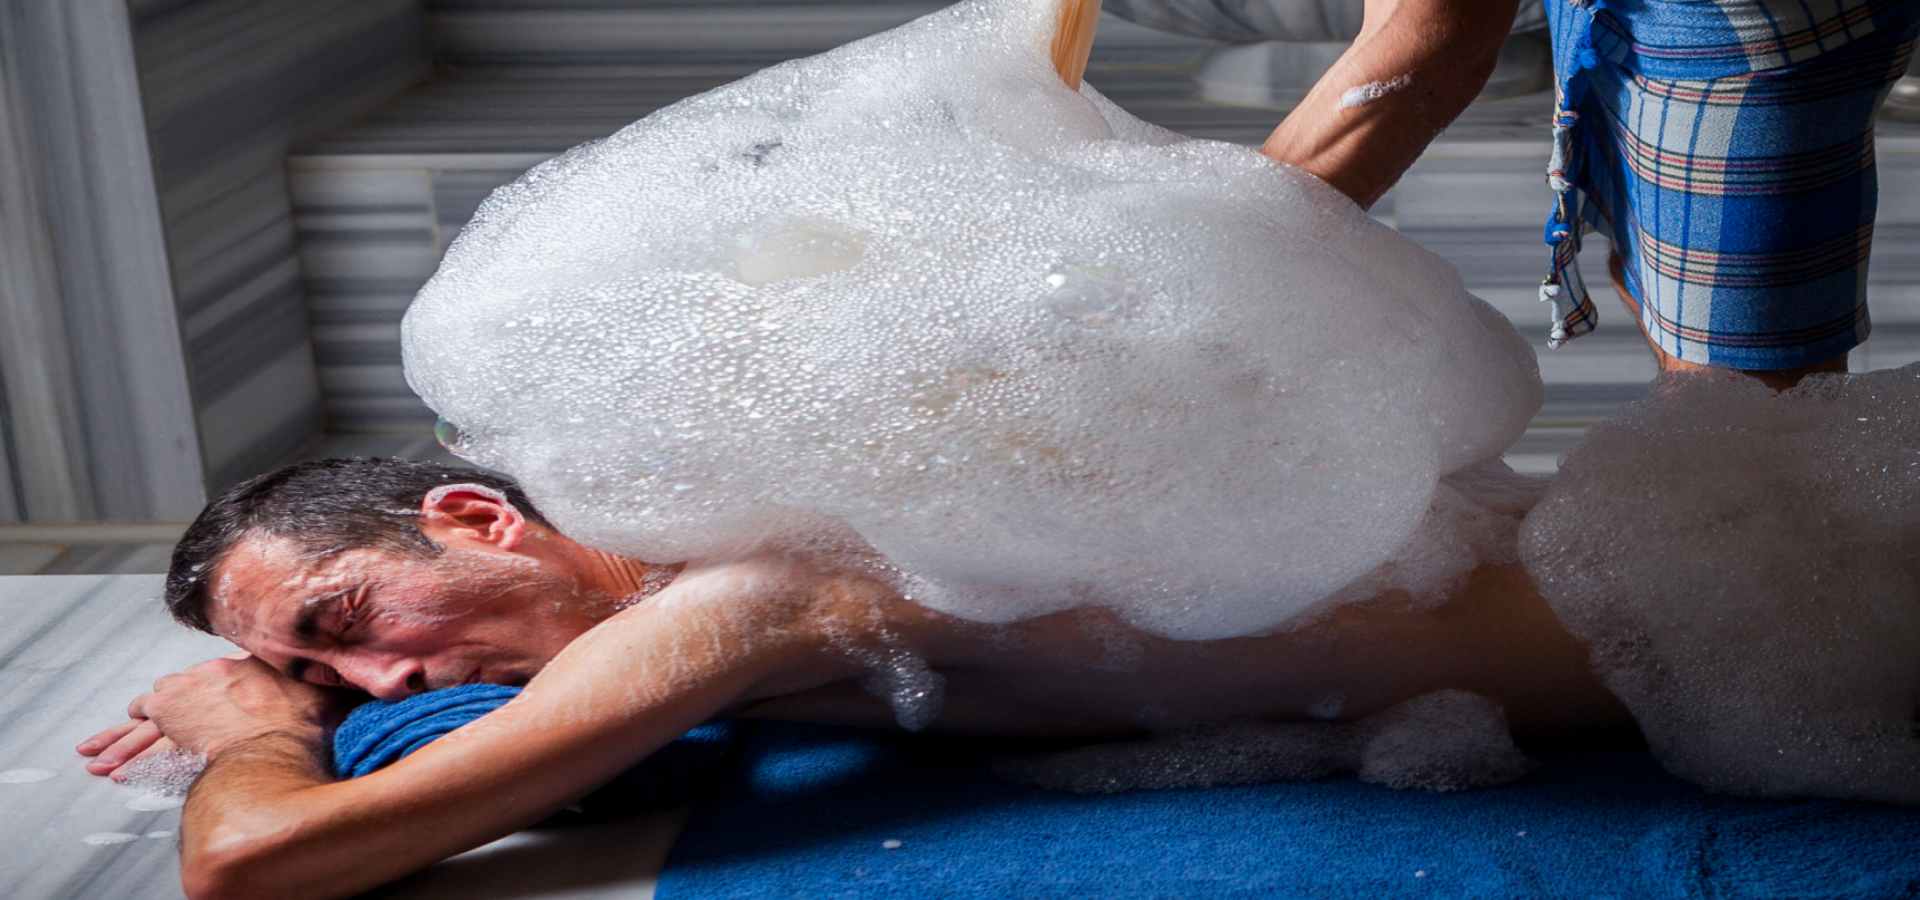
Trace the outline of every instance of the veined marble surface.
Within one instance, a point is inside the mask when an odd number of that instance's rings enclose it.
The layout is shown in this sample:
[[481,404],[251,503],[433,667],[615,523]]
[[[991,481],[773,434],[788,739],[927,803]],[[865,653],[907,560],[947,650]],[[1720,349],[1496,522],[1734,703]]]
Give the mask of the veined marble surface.
[[[173,624],[159,600],[162,583],[159,576],[0,576],[0,895],[13,900],[174,900],[181,897],[177,851],[180,811],[129,809],[139,792],[85,772],[73,746],[98,731],[123,720],[126,704],[161,676],[234,649],[226,641]],[[372,894],[394,900],[541,898],[646,900],[684,813],[666,812],[612,824],[517,834],[417,874]]]
[[[159,677],[197,661],[231,652],[228,642],[174,625],[159,600],[162,582],[158,576],[39,576],[0,578],[0,847],[0,892],[19,900],[54,900],[58,898],[179,898],[175,837],[181,819],[178,810],[140,811],[127,808],[141,793],[85,772],[73,746],[98,731],[124,720],[126,704]],[[89,845],[87,837],[108,834],[141,836],[123,843]],[[15,780],[47,772],[53,775],[37,782]]]

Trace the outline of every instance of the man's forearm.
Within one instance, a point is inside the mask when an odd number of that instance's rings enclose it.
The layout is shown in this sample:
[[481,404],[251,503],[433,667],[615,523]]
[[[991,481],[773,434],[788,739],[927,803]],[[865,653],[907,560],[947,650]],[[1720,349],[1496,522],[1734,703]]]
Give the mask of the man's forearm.
[[[353,896],[460,851],[527,826],[563,804],[571,787],[537,784],[524,773],[488,773],[469,760],[449,766],[430,766],[427,777],[396,777],[387,773],[336,783],[325,767],[325,751],[316,743],[284,733],[269,733],[225,749],[212,760],[190,795],[182,825],[182,879],[191,900],[246,898],[299,900]],[[503,783],[522,785],[519,797],[500,795]]]
[[300,792],[329,782],[319,749],[311,741],[275,731],[235,745],[213,758],[192,791],[184,811],[182,854],[183,883],[189,898],[261,896],[249,883],[266,853],[276,849],[273,842],[261,839],[299,829],[300,821],[285,808]]
[[1364,207],[1371,207],[1419,157],[1429,143],[1470,104],[1492,72],[1516,11],[1518,0],[1368,0],[1364,28],[1352,46],[1265,142],[1262,153],[1317,175]]

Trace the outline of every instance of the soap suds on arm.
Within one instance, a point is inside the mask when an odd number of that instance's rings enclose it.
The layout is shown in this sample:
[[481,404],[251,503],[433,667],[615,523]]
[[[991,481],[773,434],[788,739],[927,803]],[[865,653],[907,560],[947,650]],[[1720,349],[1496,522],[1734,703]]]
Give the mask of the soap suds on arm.
[[1376,81],[1348,89],[1342,96],[1340,105],[1343,109],[1360,107],[1406,87],[1411,84],[1411,72],[1382,81]]

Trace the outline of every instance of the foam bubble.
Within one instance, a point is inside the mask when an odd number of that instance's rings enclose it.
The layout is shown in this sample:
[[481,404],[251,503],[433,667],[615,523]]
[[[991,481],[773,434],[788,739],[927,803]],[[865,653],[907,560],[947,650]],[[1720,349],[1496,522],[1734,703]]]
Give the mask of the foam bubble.
[[1274,723],[1249,719],[1199,723],[1161,731],[1148,740],[1100,744],[1057,753],[997,760],[991,768],[1002,777],[1051,789],[1083,793],[1192,788],[1316,779],[1342,772],[1354,772],[1363,780],[1394,788],[1447,792],[1502,784],[1522,778],[1533,765],[1512,742],[1504,710],[1496,701],[1463,691],[1444,690],[1414,698],[1354,723]]
[[[153,798],[145,803],[164,803],[167,799],[184,797],[206,767],[207,757],[180,747],[135,760],[123,769],[123,784]],[[170,806],[151,805],[151,809],[177,808],[177,803]],[[132,805],[143,800],[135,800],[128,803],[128,808],[142,808]]]
[[1590,648],[1596,672],[1633,712],[1657,757],[1670,771],[1717,790],[1764,796],[1822,796],[1920,804],[1920,743],[1913,734],[1920,669],[1920,366],[1860,375],[1815,376],[1778,395],[1747,379],[1662,377],[1651,396],[1596,426],[1564,458],[1552,491],[1526,521],[1521,544],[1527,568],[1565,627]]
[[1191,639],[1259,632],[1307,610],[1396,554],[1429,511],[1440,476],[1497,455],[1521,433],[1542,396],[1531,349],[1503,318],[1465,291],[1453,267],[1378,223],[1326,184],[1241,146],[1184,138],[1134,119],[1089,88],[1073,92],[1053,72],[1046,52],[1058,19],[1055,0],[968,0],[897,29],[679,102],[603,141],[568,152],[492,195],[454,245],[403,323],[408,380],[448,423],[443,430],[464,457],[515,476],[562,530],[596,547],[651,560],[707,559],[844,522],[899,569],[897,585],[919,603],[977,621],[1008,621],[1100,601],[1143,630]]
[[1519,780],[1534,765],[1513,743],[1504,709],[1494,700],[1464,691],[1442,690],[1407,701],[1363,721],[1362,727],[1370,736],[1361,753],[1357,769],[1360,779],[1394,788],[1448,792],[1491,786]]
[[1341,108],[1355,108],[1363,106],[1404,88],[1412,83],[1411,73],[1384,80],[1372,82],[1351,88],[1343,93],[1339,104]]
[[0,784],[15,784],[32,783],[47,780],[55,777],[56,772],[52,770],[39,768],[17,768],[0,772]]

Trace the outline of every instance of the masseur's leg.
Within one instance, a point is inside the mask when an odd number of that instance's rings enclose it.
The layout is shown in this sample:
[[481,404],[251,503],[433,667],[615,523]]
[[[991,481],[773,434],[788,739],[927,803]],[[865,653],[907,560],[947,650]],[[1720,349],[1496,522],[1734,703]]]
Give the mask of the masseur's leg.
[[1639,77],[1605,64],[1593,70],[1590,109],[1599,119],[1588,174],[1591,217],[1613,241],[1611,273],[1624,302],[1633,310],[1664,371],[1728,369],[1746,372],[1777,388],[1789,387],[1810,372],[1846,371],[1846,354],[1868,334],[1865,286],[1877,192],[1873,152],[1872,118],[1913,52],[1910,33],[1862,39],[1811,61],[1765,72],[1699,81],[1672,81]]
[[1687,372],[1704,373],[1716,371],[1737,371],[1756,379],[1774,390],[1785,390],[1794,386],[1807,375],[1818,373],[1845,373],[1848,368],[1848,357],[1845,353],[1811,365],[1781,370],[1747,369],[1716,369],[1712,366],[1689,362],[1677,358],[1666,352],[1646,329],[1639,302],[1626,284],[1623,264],[1619,253],[1614,252],[1609,255],[1609,273],[1616,291],[1637,322],[1641,323],[1642,332],[1655,356],[1659,372]]

